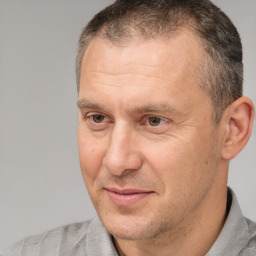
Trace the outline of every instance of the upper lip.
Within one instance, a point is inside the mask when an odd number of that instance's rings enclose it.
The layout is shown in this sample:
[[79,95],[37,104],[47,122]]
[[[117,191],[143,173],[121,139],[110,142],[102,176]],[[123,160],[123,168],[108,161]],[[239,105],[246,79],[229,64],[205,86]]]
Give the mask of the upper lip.
[[139,189],[128,188],[124,189],[112,188],[104,188],[108,191],[120,194],[128,195],[129,194],[147,193],[152,193],[152,191],[145,190]]

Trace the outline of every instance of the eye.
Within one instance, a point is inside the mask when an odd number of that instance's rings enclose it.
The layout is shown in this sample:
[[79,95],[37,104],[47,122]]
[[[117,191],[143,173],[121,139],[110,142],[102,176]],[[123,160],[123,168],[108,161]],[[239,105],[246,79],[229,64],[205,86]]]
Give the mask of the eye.
[[99,114],[95,114],[91,116],[92,121],[96,123],[101,123],[105,120],[105,116]]
[[86,126],[92,131],[102,131],[107,129],[107,127],[108,129],[110,124],[111,126],[112,121],[108,116],[101,113],[93,112],[88,112],[90,113],[86,113],[83,119],[84,119]]
[[163,120],[161,118],[157,117],[148,117],[148,122],[150,126],[157,126],[161,124]]

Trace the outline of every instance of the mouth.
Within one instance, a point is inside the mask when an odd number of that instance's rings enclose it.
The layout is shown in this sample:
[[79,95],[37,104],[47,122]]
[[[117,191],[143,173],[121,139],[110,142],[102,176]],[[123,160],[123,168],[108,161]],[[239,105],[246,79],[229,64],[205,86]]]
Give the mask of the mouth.
[[141,201],[149,196],[154,192],[152,191],[147,191],[135,189],[124,189],[122,190],[114,188],[105,188],[105,190],[107,193],[110,200],[115,204],[121,206],[126,206],[133,205]]

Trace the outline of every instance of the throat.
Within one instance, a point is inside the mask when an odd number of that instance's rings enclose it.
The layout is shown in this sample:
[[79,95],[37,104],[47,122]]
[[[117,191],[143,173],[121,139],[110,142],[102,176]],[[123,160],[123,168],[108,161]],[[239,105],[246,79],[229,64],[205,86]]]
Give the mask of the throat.
[[112,243],[113,243],[116,250],[119,256],[126,256],[122,251],[117,242],[116,241],[112,235],[111,239],[112,237]]

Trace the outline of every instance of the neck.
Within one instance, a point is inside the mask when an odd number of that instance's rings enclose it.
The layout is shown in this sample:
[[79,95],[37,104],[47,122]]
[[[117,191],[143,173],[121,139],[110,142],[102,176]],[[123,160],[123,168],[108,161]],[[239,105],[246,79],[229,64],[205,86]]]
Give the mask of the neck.
[[192,214],[189,220],[188,219],[179,225],[179,230],[170,230],[161,234],[156,237],[144,240],[133,241],[121,240],[115,237],[115,245],[120,256],[170,256],[182,256],[187,255],[192,256],[205,255],[216,240],[224,224],[226,216],[227,194],[226,186],[221,192],[212,191],[212,196],[207,197],[206,201],[198,211]]

